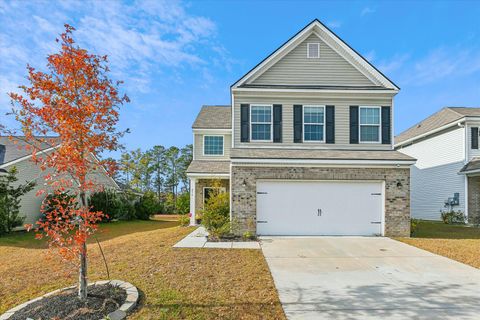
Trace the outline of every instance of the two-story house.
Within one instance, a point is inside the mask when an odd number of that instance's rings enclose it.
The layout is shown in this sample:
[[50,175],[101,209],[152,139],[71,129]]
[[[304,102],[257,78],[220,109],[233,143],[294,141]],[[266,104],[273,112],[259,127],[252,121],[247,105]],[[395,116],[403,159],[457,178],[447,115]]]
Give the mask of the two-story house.
[[440,212],[444,210],[460,210],[467,216],[470,223],[475,223],[480,216],[480,157],[479,142],[480,108],[446,107],[403,132],[395,138],[395,146],[398,151],[417,159],[416,164],[411,167],[411,205],[412,217],[430,220],[441,220]]
[[191,212],[194,225],[196,213],[201,211],[215,180],[220,179],[222,185],[215,185],[230,193],[231,219],[240,225],[240,231],[249,229],[259,235],[372,235],[409,236],[410,222],[409,197],[410,188],[409,169],[414,159],[393,149],[392,141],[394,108],[394,96],[400,91],[397,86],[318,20],[314,20],[237,81],[231,87],[231,106],[203,106],[193,126],[194,144],[194,159],[187,172],[191,182]]

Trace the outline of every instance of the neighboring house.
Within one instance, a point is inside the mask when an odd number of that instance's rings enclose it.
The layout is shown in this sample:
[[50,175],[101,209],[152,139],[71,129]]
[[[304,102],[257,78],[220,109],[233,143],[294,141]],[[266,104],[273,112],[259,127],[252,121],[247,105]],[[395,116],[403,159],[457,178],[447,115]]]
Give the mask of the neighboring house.
[[[27,143],[19,137],[9,138],[4,136],[0,136],[0,170],[9,170],[13,167],[18,168],[17,176],[19,185],[28,182],[36,182],[35,188],[24,196],[21,201],[20,215],[25,217],[24,224],[34,224],[41,215],[40,210],[42,202],[46,196],[36,196],[37,192],[42,189],[49,191],[45,184],[44,179],[45,174],[49,172],[48,168],[44,173],[36,164],[31,161],[31,151],[26,149]],[[104,170],[93,174],[92,179],[110,189],[119,190],[119,187],[111,177]],[[56,146],[58,146],[58,141],[53,137],[48,139],[50,143],[46,143],[41,146],[42,152],[48,153]]]
[[418,160],[411,168],[411,205],[412,217],[431,220],[441,220],[440,210],[462,210],[467,216],[470,223],[474,222],[476,217],[480,217],[480,155],[479,144],[480,108],[446,107],[405,131],[395,138],[395,149]]
[[222,181],[221,187],[230,193],[231,220],[238,224],[238,233],[250,230],[259,235],[370,235],[409,236],[410,225],[409,194],[409,166],[415,162],[413,158],[393,150],[392,138],[393,126],[393,99],[399,88],[319,21],[314,20],[231,86],[231,106],[203,106],[193,125],[194,145],[193,161],[187,171],[191,182],[191,223],[195,224],[195,215],[201,211],[216,178]]

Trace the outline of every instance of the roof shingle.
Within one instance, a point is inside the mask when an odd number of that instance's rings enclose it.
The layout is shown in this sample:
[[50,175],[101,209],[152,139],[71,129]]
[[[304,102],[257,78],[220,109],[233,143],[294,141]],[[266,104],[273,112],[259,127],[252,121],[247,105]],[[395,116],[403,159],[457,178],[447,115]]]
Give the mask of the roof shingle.
[[330,150],[326,149],[322,150],[308,149],[301,149],[267,148],[236,148],[231,150],[231,159],[285,159],[308,160],[388,160],[411,161],[415,159],[397,151],[391,150]]
[[203,106],[198,115],[191,128],[198,129],[231,129],[231,106]]
[[192,161],[187,170],[187,173],[199,173],[220,174],[226,174],[230,173],[230,161],[213,161],[197,160]]
[[[5,146],[3,157],[3,162],[0,158],[0,165],[19,159],[32,154],[31,149],[27,149],[28,143],[20,136],[15,136],[11,138],[7,136],[0,136],[0,145]],[[59,141],[58,137],[40,137],[38,138],[43,139],[46,141],[40,144],[40,150],[44,150],[58,145]]]
[[406,130],[402,132],[402,133],[395,137],[395,144],[398,144],[426,133],[463,118],[467,116],[480,116],[480,108],[456,107],[446,107],[430,116]]

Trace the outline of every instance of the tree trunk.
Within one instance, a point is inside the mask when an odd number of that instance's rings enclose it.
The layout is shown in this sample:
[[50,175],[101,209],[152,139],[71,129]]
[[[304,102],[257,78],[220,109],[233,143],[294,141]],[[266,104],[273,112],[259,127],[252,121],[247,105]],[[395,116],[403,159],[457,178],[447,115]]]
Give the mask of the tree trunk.
[[[83,301],[87,299],[87,250],[86,241],[81,245],[80,252],[80,259],[79,276],[78,295],[79,299]],[[81,192],[80,195],[82,207],[89,211],[88,204],[85,192]],[[83,227],[84,229],[83,221],[80,221],[79,229],[84,232]]]
[[83,243],[82,246],[80,254],[80,262],[79,275],[79,279],[78,296],[80,300],[86,300],[87,296],[87,250],[86,243]]

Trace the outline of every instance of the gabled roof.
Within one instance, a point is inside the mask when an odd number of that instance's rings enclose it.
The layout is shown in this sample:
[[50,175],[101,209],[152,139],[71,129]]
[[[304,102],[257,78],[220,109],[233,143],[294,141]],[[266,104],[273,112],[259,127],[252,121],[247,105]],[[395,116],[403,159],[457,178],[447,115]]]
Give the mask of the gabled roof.
[[203,106],[198,115],[192,126],[193,129],[232,129],[231,120],[231,106],[227,105],[221,106]]
[[465,117],[470,117],[475,116],[480,117],[480,108],[456,107],[445,107],[437,112],[411,127],[395,137],[395,146],[400,145],[405,142],[420,136],[427,134],[432,131],[439,129],[450,124],[454,124],[461,119]]
[[[0,146],[4,146],[4,151],[3,156],[0,157],[0,165],[6,164],[24,157],[31,155],[32,151],[26,147],[29,145],[22,136],[15,136],[11,137],[5,136],[0,136]],[[40,150],[45,150],[56,146],[60,143],[58,137],[50,137],[40,137],[46,141],[40,144]]]
[[231,87],[233,89],[244,86],[248,86],[247,82],[251,79],[263,73],[293,49],[297,46],[311,34],[324,34],[327,36],[322,40],[332,43],[332,47],[342,56],[366,76],[378,83],[381,88],[397,91],[401,89],[357,52],[326,26],[317,19],[315,19],[283,44],[233,84]]

